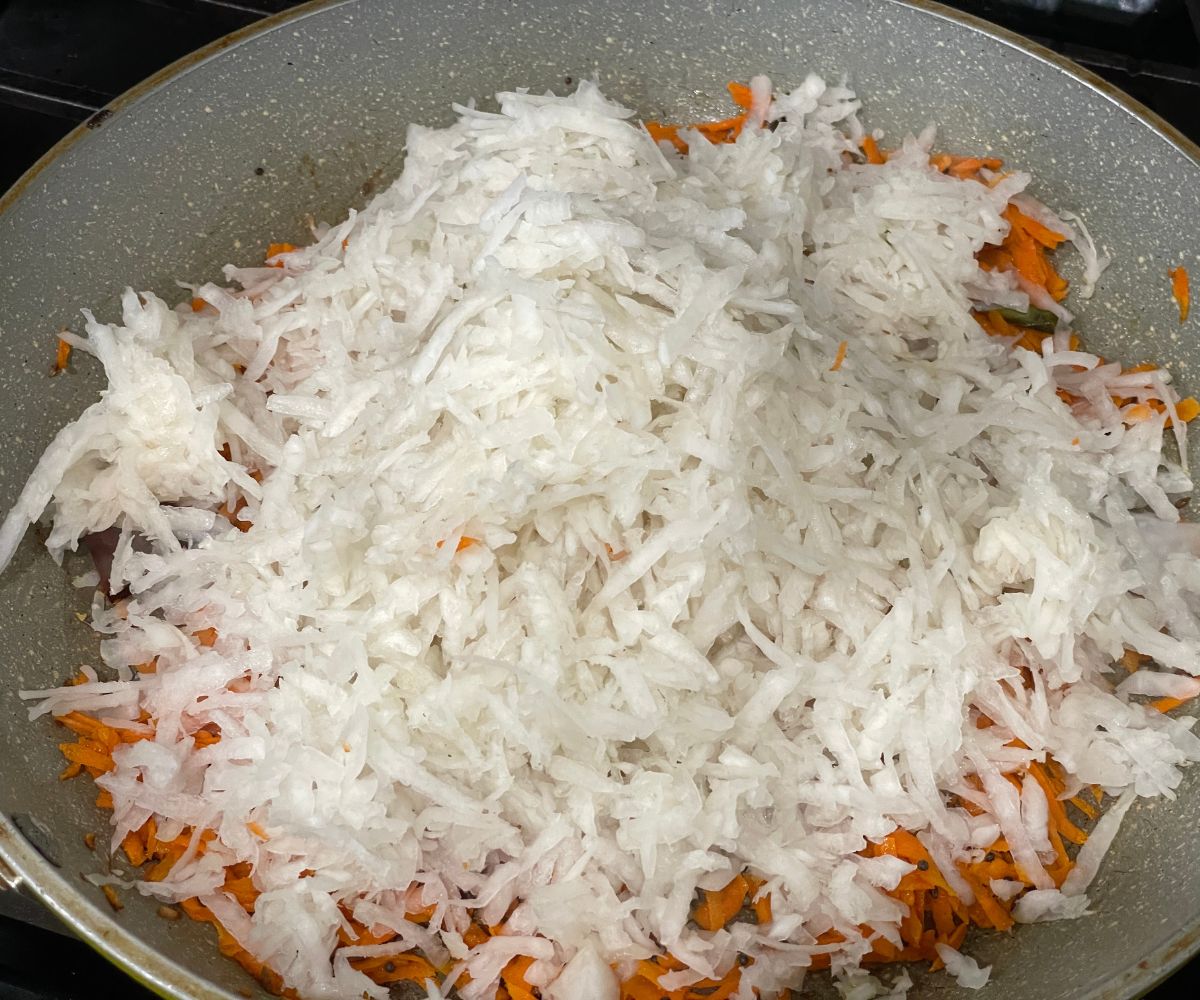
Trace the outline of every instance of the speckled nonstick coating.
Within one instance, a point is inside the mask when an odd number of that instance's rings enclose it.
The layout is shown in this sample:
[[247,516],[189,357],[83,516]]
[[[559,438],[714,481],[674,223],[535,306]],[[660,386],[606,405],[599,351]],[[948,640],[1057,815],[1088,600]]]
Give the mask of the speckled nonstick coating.
[[[1117,255],[1092,302],[1075,302],[1088,343],[1130,362],[1157,359],[1195,390],[1195,325],[1179,326],[1168,289],[1167,267],[1196,262],[1200,177],[1197,149],[1135,103],[1055,56],[944,8],[882,0],[767,0],[759,5],[669,0],[611,3],[359,0],[315,5],[264,22],[200,51],[131,91],[59,144],[0,201],[0,413],[7,443],[0,451],[0,506],[7,510],[51,435],[93,399],[100,381],[85,358],[58,379],[46,377],[58,329],[78,326],[81,305],[112,318],[118,293],[126,284],[176,297],[175,278],[216,279],[222,262],[257,263],[268,240],[305,240],[307,219],[336,220],[398,174],[406,124],[448,122],[451,103],[517,86],[561,91],[585,76],[645,115],[680,120],[728,114],[724,82],[762,71],[787,88],[811,71],[848,79],[867,100],[866,120],[895,137],[938,121],[948,151],[993,153],[1037,175],[1037,193],[1053,206],[1084,212],[1095,236]],[[82,833],[108,829],[86,780],[60,784],[56,728],[45,719],[30,724],[16,690],[53,685],[97,654],[92,636],[73,614],[86,604],[31,534],[0,583],[0,643],[5,669],[0,695],[0,860],[84,937],[166,997],[227,997],[258,993],[258,986],[218,955],[209,928],[157,918],[154,905],[129,893],[118,917],[80,876],[103,863],[83,846]],[[986,996],[1025,999],[1134,997],[1194,952],[1200,930],[1200,796],[1192,773],[1175,800],[1136,806],[1094,890],[1094,917],[974,938],[973,952],[996,968]],[[967,996],[945,978],[919,975],[917,997]]]

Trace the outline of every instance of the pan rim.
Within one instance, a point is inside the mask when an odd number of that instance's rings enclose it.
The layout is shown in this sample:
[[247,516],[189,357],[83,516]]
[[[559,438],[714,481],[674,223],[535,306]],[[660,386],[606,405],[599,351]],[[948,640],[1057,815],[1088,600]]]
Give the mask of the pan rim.
[[[91,903],[46,860],[17,828],[10,815],[0,811],[0,873],[10,868],[17,881],[92,947],[153,992],[169,1000],[237,1000],[232,993],[195,974],[162,953],[149,947],[110,915]],[[358,0],[311,0],[296,7],[267,17],[229,33],[176,60],[125,91],[57,141],[23,173],[0,198],[0,216],[8,212],[28,192],[36,178],[113,113],[129,109],[197,67],[268,32],[331,8],[350,5]],[[1147,106],[1073,60],[1008,29],[932,0],[881,0],[893,8],[903,8],[959,26],[1030,57],[1071,78],[1133,118],[1200,169],[1200,146]],[[1089,984],[1081,1000],[1136,1000],[1163,982],[1200,951],[1200,915],[1198,911],[1185,925],[1162,939],[1148,954],[1113,980]]]

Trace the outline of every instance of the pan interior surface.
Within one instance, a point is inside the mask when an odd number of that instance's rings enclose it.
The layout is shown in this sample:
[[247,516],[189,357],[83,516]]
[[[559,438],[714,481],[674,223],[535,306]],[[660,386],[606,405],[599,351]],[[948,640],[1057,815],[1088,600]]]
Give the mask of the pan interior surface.
[[[1200,229],[1200,167],[1187,150],[1089,83],[1039,56],[941,12],[884,0],[777,0],[749,7],[682,0],[576,5],[556,0],[494,4],[358,0],[312,7],[239,39],[119,105],[97,128],[80,130],[5,199],[0,216],[0,273],[7,279],[0,302],[0,413],[10,436],[0,456],[0,502],[7,511],[53,433],[93,400],[101,382],[86,361],[52,381],[46,375],[59,329],[79,329],[81,305],[113,319],[120,290],[127,285],[180,299],[175,279],[218,279],[221,264],[257,262],[269,241],[304,242],[310,220],[336,221],[398,175],[408,123],[446,124],[452,104],[514,87],[562,91],[586,77],[647,118],[686,120],[726,115],[725,81],[763,72],[788,89],[810,72],[848,81],[865,101],[865,121],[896,139],[936,121],[942,149],[995,156],[1036,176],[1035,193],[1053,207],[1079,212],[1114,260],[1092,301],[1073,301],[1084,338],[1100,352],[1132,363],[1153,360],[1168,366],[1184,389],[1200,389],[1200,351],[1178,322],[1166,274],[1168,267],[1197,264],[1193,235]],[[0,849],[57,910],[166,996],[234,996],[252,984],[234,965],[219,959],[209,928],[159,920],[152,902],[131,898],[116,923],[98,891],[78,878],[103,866],[83,845],[82,833],[107,829],[87,782],[59,784],[55,726],[45,719],[29,724],[17,690],[51,687],[97,655],[91,633],[74,615],[88,604],[31,533],[0,584],[0,641],[7,667],[0,708],[10,721],[1,731]],[[994,963],[992,995],[1036,999],[1137,996],[1194,950],[1200,933],[1200,795],[1191,773],[1174,801],[1143,802],[1133,809],[1091,895],[1095,916],[973,938],[969,950],[983,963]],[[972,996],[945,977],[918,976],[914,996]]]

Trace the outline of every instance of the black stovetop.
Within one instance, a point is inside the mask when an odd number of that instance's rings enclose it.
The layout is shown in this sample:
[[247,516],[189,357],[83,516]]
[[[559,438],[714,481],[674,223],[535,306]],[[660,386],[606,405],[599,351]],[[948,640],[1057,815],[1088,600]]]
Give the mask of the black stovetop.
[[[0,0],[0,135],[0,191],[6,188],[61,136],[132,85],[195,48],[262,17],[297,5],[297,0]],[[1200,0],[943,0],[953,6],[1012,28],[1076,59],[1139,99],[1200,143]],[[21,907],[11,894],[0,902],[0,1000],[78,1000],[99,997],[147,998],[152,997],[59,926],[32,902]],[[1197,992],[1194,974],[1179,976],[1153,993],[1154,1000]]]

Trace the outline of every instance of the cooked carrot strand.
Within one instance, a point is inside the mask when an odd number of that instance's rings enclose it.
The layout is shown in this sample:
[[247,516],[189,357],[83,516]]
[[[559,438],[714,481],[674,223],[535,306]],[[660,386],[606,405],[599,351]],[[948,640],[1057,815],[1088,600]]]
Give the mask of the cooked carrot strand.
[[881,152],[874,137],[868,134],[861,140],[861,146],[868,163],[874,165],[881,165],[886,163],[887,158],[885,154]]
[[217,640],[218,636],[216,629],[209,627],[200,630],[193,633],[193,636],[202,647],[210,648],[214,646]]
[[297,249],[295,245],[286,242],[274,243],[269,244],[265,258],[268,266],[278,268],[282,268],[285,266],[283,261],[277,260],[273,261],[272,259],[282,254],[293,252]]
[[56,347],[55,360],[50,374],[54,375],[58,374],[65,370],[68,366],[72,351],[72,345],[67,341],[59,336]]
[[525,978],[525,974],[534,960],[529,956],[519,956],[508,963],[501,973],[501,979],[508,993],[511,1000],[537,1000],[537,996]]
[[1125,409],[1122,415],[1125,422],[1130,424],[1144,421],[1151,418],[1154,414],[1154,410],[1148,405],[1144,404],[1134,404]]
[[1134,672],[1139,669],[1142,664],[1149,661],[1150,657],[1145,656],[1132,649],[1126,649],[1123,654],[1120,662],[1125,669],[1130,672]]
[[1185,423],[1190,422],[1200,415],[1200,402],[1194,397],[1187,397],[1176,403],[1176,412],[1179,419]]
[[839,344],[834,361],[829,370],[836,373],[841,367],[846,357],[848,345],[848,341],[843,340]]
[[93,748],[90,748],[79,743],[65,743],[59,745],[59,749],[68,760],[86,767],[95,768],[103,772],[111,771],[115,766],[111,756]]
[[719,930],[732,920],[743,907],[750,888],[744,875],[739,874],[722,889],[713,891],[705,891],[703,900],[694,913],[693,918],[702,929],[713,931]]
[[699,132],[710,142],[716,144],[731,142],[737,139],[744,125],[752,100],[750,88],[743,84],[731,82],[727,87],[735,104],[744,109],[742,114],[728,118],[710,122],[695,123],[687,126],[670,125],[655,121],[644,122],[644,126],[652,139],[656,142],[666,141],[671,143],[679,153],[687,154],[689,144],[680,134],[680,130],[689,128]]
[[1187,320],[1190,309],[1190,298],[1189,277],[1187,269],[1182,265],[1168,271],[1172,286],[1172,296],[1178,305],[1179,313],[1179,320],[1181,324]]

